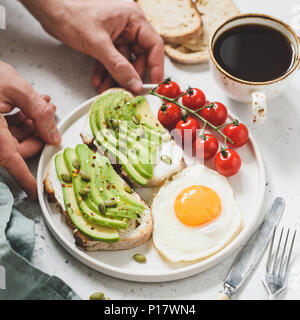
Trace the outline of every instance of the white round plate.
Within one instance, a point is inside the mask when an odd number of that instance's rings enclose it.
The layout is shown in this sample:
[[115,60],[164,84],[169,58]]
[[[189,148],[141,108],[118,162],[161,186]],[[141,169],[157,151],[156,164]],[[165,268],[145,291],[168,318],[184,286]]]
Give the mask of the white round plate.
[[[54,154],[63,148],[81,143],[80,133],[92,103],[98,97],[94,97],[84,103],[76,109],[66,118],[58,126],[62,135],[62,143],[59,147],[51,146],[45,146],[40,159],[38,170],[38,195],[44,218],[52,233],[65,249],[77,259],[94,269],[114,277],[133,281],[148,282],[156,282],[169,281],[184,278],[201,272],[211,267],[227,257],[244,244],[262,219],[263,212],[261,212],[265,188],[265,172],[261,154],[253,138],[250,137],[249,142],[238,151],[242,159],[242,170],[235,176],[229,178],[229,182],[235,192],[237,201],[243,218],[243,230],[227,247],[207,259],[193,263],[170,263],[160,256],[154,247],[151,239],[143,245],[133,249],[117,251],[86,252],[75,246],[72,231],[65,223],[64,219],[54,204],[49,203],[43,191],[43,179],[49,162]],[[144,94],[148,100],[153,113],[156,115],[161,102],[155,97],[147,94],[153,86],[144,86]],[[136,190],[150,205],[153,195],[158,189],[148,188],[140,188]],[[147,263],[139,264],[132,258],[135,253],[141,253],[147,256]]]

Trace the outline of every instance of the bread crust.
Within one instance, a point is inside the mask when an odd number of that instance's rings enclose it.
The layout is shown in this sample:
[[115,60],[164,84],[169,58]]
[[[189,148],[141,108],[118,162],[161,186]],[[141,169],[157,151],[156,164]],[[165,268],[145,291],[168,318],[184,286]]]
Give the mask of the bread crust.
[[92,239],[78,230],[71,220],[68,214],[64,209],[57,199],[55,195],[55,190],[52,188],[50,180],[50,168],[53,163],[55,155],[54,155],[49,163],[43,183],[44,187],[44,191],[48,198],[48,201],[55,203],[59,210],[62,215],[64,216],[66,225],[72,229],[75,240],[75,244],[86,251],[109,251],[124,250],[134,248],[141,245],[150,239],[152,234],[153,227],[153,223],[152,214],[150,209],[146,202],[138,195],[140,201],[148,208],[150,212],[149,216],[149,220],[145,227],[141,230],[139,234],[127,239],[122,239],[118,242],[113,243],[109,243]]
[[208,47],[203,47],[203,50],[199,51],[192,51],[187,48],[183,46],[174,45],[170,44],[166,44],[165,47],[165,51],[168,56],[174,61],[183,64],[195,64],[206,63],[210,60],[209,59]]
[[[188,41],[193,41],[198,38],[201,35],[202,31],[202,27],[201,16],[196,6],[192,0],[188,0],[192,9],[194,9],[194,12],[198,21],[195,27],[189,31],[179,30],[176,34],[172,34],[172,35],[164,31],[158,32],[161,36],[165,42],[169,43],[178,44],[182,44]],[[141,0],[133,0],[136,2],[143,8],[141,4]]]

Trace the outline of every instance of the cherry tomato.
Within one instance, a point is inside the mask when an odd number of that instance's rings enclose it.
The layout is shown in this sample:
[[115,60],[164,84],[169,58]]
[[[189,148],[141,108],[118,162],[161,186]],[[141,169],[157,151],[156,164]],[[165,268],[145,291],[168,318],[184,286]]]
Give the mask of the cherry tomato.
[[176,126],[177,133],[175,134],[179,135],[182,139],[182,143],[191,142],[196,138],[197,130],[200,130],[200,125],[198,121],[194,118],[190,117],[187,117],[186,121],[182,120],[179,121]]
[[169,102],[167,102],[161,106],[158,112],[158,119],[163,126],[169,130],[170,130],[174,129],[176,125],[181,119],[181,109],[176,104]]
[[214,157],[219,149],[219,145],[218,141],[213,135],[209,134],[204,134],[204,136],[198,136],[195,141],[193,147],[193,149],[196,155],[201,159],[208,160]]
[[249,135],[247,127],[243,124],[238,121],[233,121],[235,122],[224,127],[223,132],[227,137],[233,141],[233,143],[228,142],[229,146],[235,148],[243,146],[247,141],[249,137]]
[[179,86],[176,82],[171,81],[167,81],[164,83],[160,84],[157,90],[157,93],[166,97],[170,98],[174,98],[178,97],[181,93],[181,90]]
[[206,105],[212,106],[210,107],[205,108],[199,112],[200,115],[215,126],[219,126],[225,123],[228,114],[226,108],[222,103],[218,102],[212,102],[214,103],[207,102]]
[[205,95],[200,89],[196,88],[192,88],[192,94],[187,94],[182,97],[182,104],[187,107],[193,110],[196,110],[204,106],[206,102],[206,98]]
[[217,153],[215,160],[215,164],[216,168],[217,171],[224,176],[231,176],[239,172],[241,165],[241,159],[237,152],[232,149],[226,148]]

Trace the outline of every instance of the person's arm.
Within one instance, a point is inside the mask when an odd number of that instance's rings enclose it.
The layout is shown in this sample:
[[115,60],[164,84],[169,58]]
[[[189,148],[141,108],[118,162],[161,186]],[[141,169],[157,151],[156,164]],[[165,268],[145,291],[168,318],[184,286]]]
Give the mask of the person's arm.
[[[4,167],[8,172],[33,200],[37,195],[37,188],[35,180],[28,168],[24,159],[30,158],[39,152],[42,148],[45,142],[52,144],[59,144],[62,139],[56,127],[55,120],[55,112],[56,108],[50,101],[50,97],[46,95],[42,96],[37,93],[12,67],[5,63],[0,61],[0,166]],[[16,106],[20,109],[17,113],[6,115],[12,111]]]
[[[36,18],[47,32],[74,49],[97,59],[99,63],[93,76],[93,85],[98,86],[105,81],[105,69],[111,75],[114,80],[122,86],[136,93],[142,90],[142,82],[141,77],[148,66],[150,72],[151,82],[157,83],[163,80],[164,72],[164,48],[162,40],[147,20],[139,6],[134,3],[118,1],[96,0],[20,0],[23,4]],[[130,64],[130,58],[133,53],[136,58]]]

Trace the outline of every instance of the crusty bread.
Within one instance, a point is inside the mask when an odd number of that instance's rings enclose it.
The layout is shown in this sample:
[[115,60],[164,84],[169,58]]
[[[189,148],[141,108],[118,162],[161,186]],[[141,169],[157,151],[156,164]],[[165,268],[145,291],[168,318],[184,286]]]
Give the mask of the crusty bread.
[[194,51],[194,52],[187,48],[181,45],[179,45],[165,44],[165,51],[170,58],[174,61],[183,64],[193,64],[206,63],[208,60],[208,46],[203,42],[202,41],[203,45],[202,49],[198,51]]
[[114,250],[122,250],[136,247],[146,242],[151,237],[153,228],[153,224],[151,211],[149,207],[135,191],[134,195],[144,204],[146,208],[141,216],[138,220],[130,219],[128,221],[128,226],[127,230],[119,230],[120,238],[120,242],[110,243],[94,240],[90,238],[78,230],[74,224],[72,223],[66,210],[65,209],[60,183],[57,177],[54,162],[55,154],[49,163],[44,180],[44,190],[47,195],[50,202],[54,202],[57,206],[62,214],[64,215],[66,224],[73,230],[76,245],[87,251]]
[[[147,187],[158,187],[162,185],[165,181],[169,179],[175,174],[181,171],[185,166],[185,162],[183,156],[183,152],[182,148],[177,145],[174,140],[172,140],[164,144],[165,148],[168,149],[172,148],[174,152],[173,164],[167,168],[165,168],[161,171],[157,170],[157,164],[154,168],[154,174],[152,179],[147,181]],[[89,120],[89,114],[80,135],[84,143],[88,145],[91,149],[96,150],[103,154],[104,153],[101,147],[94,141],[94,137],[90,127]],[[120,173],[125,180],[130,182],[133,186],[137,187],[138,185],[128,175],[120,166],[114,165],[115,169]],[[118,88],[112,88],[100,94],[100,96],[108,94],[112,92],[120,91],[124,91],[124,89]],[[133,97],[133,96],[130,92],[126,91],[129,95]],[[159,175],[155,173],[159,171]],[[158,156],[159,159],[159,153]]]
[[240,13],[238,9],[232,0],[197,0],[196,6],[201,16],[202,22],[202,34],[196,39],[188,40],[180,45],[176,44],[168,43],[165,46],[165,50],[169,57],[173,60],[180,63],[189,64],[206,63],[209,58],[208,47],[210,38],[217,27],[227,19]]
[[134,0],[140,5],[151,24],[167,43],[181,44],[187,41],[193,41],[193,39],[198,39],[201,33],[201,18],[194,4],[191,0]]

